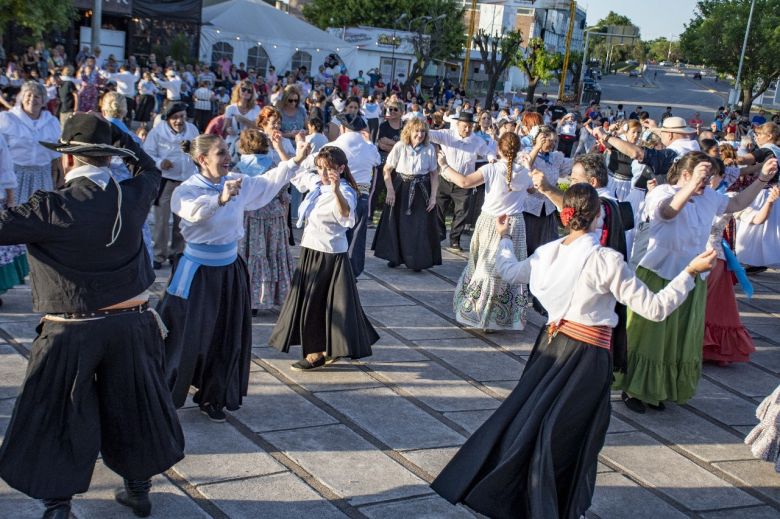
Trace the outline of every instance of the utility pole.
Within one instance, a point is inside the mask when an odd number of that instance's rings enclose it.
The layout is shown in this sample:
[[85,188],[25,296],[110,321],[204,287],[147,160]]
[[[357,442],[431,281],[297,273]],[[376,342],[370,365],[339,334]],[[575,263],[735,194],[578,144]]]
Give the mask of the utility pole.
[[103,0],[94,0],[91,33],[91,53],[94,54],[96,48],[100,46],[100,35],[102,23],[102,4]]
[[738,72],[735,83],[735,91],[734,100],[732,104],[732,107],[736,105],[741,95],[741,88],[740,84],[743,65],[752,19],[755,4],[755,0],[752,0],[746,29],[739,63],[738,68]]
[[471,14],[469,22],[468,32],[466,46],[466,52],[463,67],[463,73],[461,79],[461,87],[465,90],[467,85],[470,63],[470,57],[472,42],[474,37],[476,18],[477,0],[471,0]]
[[564,94],[566,78],[568,74],[568,69],[570,54],[570,50],[576,12],[576,2],[572,0],[570,2],[570,17],[568,29],[566,37],[566,48],[563,63],[561,78],[559,86],[558,101],[561,104]]

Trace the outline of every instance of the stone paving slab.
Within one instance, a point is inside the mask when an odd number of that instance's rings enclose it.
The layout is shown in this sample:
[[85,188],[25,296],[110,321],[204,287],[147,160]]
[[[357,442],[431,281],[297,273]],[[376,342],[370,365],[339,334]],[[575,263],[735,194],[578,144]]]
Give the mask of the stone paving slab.
[[295,358],[287,358],[283,359],[262,359],[269,364],[288,380],[312,392],[337,391],[369,388],[382,386],[382,383],[372,378],[345,359],[339,361],[312,372],[295,371],[289,368]]
[[366,314],[399,335],[411,341],[454,338],[471,338],[469,334],[459,328],[453,326],[446,320],[425,309],[413,306],[402,306],[398,307],[373,307],[365,309]]
[[756,499],[679,454],[667,448],[643,433],[634,432],[608,435],[601,455],[628,472],[691,510],[712,510],[722,508],[760,504]]
[[4,343],[0,343],[0,399],[17,397],[27,366],[27,360],[19,354],[11,347]]
[[443,413],[447,418],[455,422],[470,433],[475,431],[493,414],[493,410],[477,410],[475,411],[464,411]]
[[459,449],[459,446],[453,447],[439,448],[419,450],[404,451],[400,454],[416,465],[424,470],[430,475],[435,478],[442,471]]
[[463,384],[462,380],[444,368],[431,362],[410,363],[382,363],[373,365],[372,370],[381,375],[438,411],[475,410],[495,409],[501,403],[470,385]]
[[267,433],[261,435],[267,440],[340,496],[347,498],[352,505],[357,505],[426,494],[430,492],[427,484],[343,425],[333,425],[320,427]]
[[778,509],[766,506],[756,506],[758,507],[753,507],[702,513],[701,517],[705,519],[777,519],[778,515]]
[[201,493],[231,518],[260,518],[299,519],[303,518],[342,519],[348,517],[323,498],[292,473],[285,473],[266,476],[219,483],[204,486],[199,489]]
[[361,279],[358,284],[361,303],[364,308],[376,306],[395,306],[414,305],[414,302],[388,289],[380,284],[376,281],[369,279]]
[[648,490],[641,487],[621,474],[612,472],[597,474],[596,488],[589,514],[604,519],[680,519],[688,517]]
[[774,471],[772,464],[756,459],[742,461],[736,461],[716,463],[714,465],[751,488],[769,497],[780,507],[780,475]]
[[446,339],[419,341],[415,341],[416,344],[476,380],[485,381],[519,380],[524,364],[512,357],[487,345],[481,340],[477,338],[468,338],[466,339]]
[[337,423],[337,421],[288,387],[279,383],[277,379],[267,373],[253,372],[250,376],[248,395],[244,398],[242,408],[238,411],[231,413],[240,421],[255,432],[262,432]]
[[401,340],[386,332],[386,329],[379,329],[380,338],[378,342],[372,345],[372,356],[357,360],[357,362],[370,366],[377,363],[396,362],[417,362],[427,360],[427,357],[413,348],[406,344]]
[[675,405],[668,405],[666,410],[662,413],[650,411],[642,415],[631,416],[637,423],[646,428],[694,456],[706,462],[753,459],[749,448],[743,443],[743,438],[722,429],[710,427],[709,422],[686,409]]
[[206,420],[197,408],[179,410],[179,417],[185,436],[185,458],[174,467],[175,471],[192,484],[196,486],[231,479],[260,476],[288,470],[276,461],[268,454],[233,428]]
[[368,431],[375,437],[395,450],[438,447],[450,445],[459,445],[466,441],[464,437],[448,427],[443,423],[387,388],[376,388],[351,391],[317,393],[317,397],[347,416],[362,428]]
[[438,496],[428,496],[402,501],[361,507],[360,511],[371,519],[394,519],[414,517],[423,517],[427,519],[469,519],[476,516],[462,507],[454,507],[442,498]]
[[[705,364],[703,368],[703,374],[709,377],[713,380],[743,395],[755,398],[762,399],[773,391],[780,382],[780,377],[772,375],[752,365],[745,363],[740,363],[723,367],[715,365]],[[780,357],[780,351],[776,351],[776,356]],[[777,323],[780,331],[780,322]]]
[[44,511],[44,507],[39,501],[31,499],[27,496],[15,490],[7,485],[4,480],[0,479],[0,518],[5,519],[40,519]]
[[[114,490],[122,486],[122,479],[98,461],[95,470],[89,491],[85,494],[75,496],[73,500],[72,509],[75,516],[79,519],[104,519],[109,517],[113,519],[132,519],[136,517],[129,508],[119,505],[114,499]],[[158,475],[152,479],[152,490],[150,496],[152,504],[152,516],[169,519],[187,519],[210,518],[209,514],[204,511],[189,497],[162,475]]]
[[755,404],[751,403],[716,385],[705,379],[701,379],[698,384],[697,393],[687,404],[728,425],[754,426],[758,421],[755,416],[756,408],[760,400],[756,400]]

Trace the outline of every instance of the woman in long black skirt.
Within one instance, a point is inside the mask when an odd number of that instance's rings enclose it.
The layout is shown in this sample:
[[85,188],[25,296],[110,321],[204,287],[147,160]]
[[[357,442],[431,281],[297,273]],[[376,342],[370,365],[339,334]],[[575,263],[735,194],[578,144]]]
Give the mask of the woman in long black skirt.
[[379,338],[363,311],[358,294],[356,282],[347,254],[348,246],[346,231],[355,224],[355,211],[357,200],[357,186],[349,170],[346,156],[342,150],[333,146],[325,146],[319,151],[315,162],[318,174],[301,174],[292,181],[300,191],[309,192],[299,208],[298,228],[307,222],[301,242],[300,262],[293,276],[292,287],[286,299],[269,341],[270,346],[287,353],[291,345],[301,344],[304,358],[292,364],[291,369],[301,371],[317,369],[341,357],[360,358],[372,355],[371,347]]
[[192,399],[211,420],[221,422],[226,418],[223,408],[238,410],[247,391],[251,352],[251,310],[249,280],[246,264],[237,254],[237,244],[244,234],[244,212],[258,209],[271,202],[296,172],[309,148],[300,140],[297,156],[260,176],[254,177],[228,172],[230,157],[226,143],[216,135],[200,135],[190,143],[190,154],[201,170],[174,190],[171,203],[172,211],[181,217],[181,232],[187,243],[183,256],[179,256],[165,295],[158,310],[169,331],[166,341],[166,374],[176,408],[183,405],[191,385],[198,389]]
[[436,197],[439,181],[435,148],[429,143],[427,123],[415,118],[408,121],[402,131],[400,140],[389,153],[383,171],[387,193],[383,210],[372,245],[376,257],[387,260],[390,268],[403,264],[409,268],[417,271],[441,264],[442,260],[436,213]]
[[610,418],[610,388],[612,369],[610,346],[611,330],[618,322],[614,310],[616,300],[649,319],[661,321],[683,302],[699,274],[713,268],[715,256],[713,251],[698,256],[668,285],[656,295],[635,277],[618,252],[601,246],[593,233],[601,209],[596,190],[587,184],[577,184],[565,192],[561,219],[569,232],[567,237],[542,246],[528,259],[521,262],[515,259],[507,215],[498,217],[496,231],[502,236],[496,261],[497,271],[507,282],[529,284],[549,313],[547,333],[541,333],[517,386],[494,414],[474,433],[432,484],[434,490],[451,502],[462,502],[478,512],[494,518],[579,519],[590,506],[595,484],[598,453],[603,445]]

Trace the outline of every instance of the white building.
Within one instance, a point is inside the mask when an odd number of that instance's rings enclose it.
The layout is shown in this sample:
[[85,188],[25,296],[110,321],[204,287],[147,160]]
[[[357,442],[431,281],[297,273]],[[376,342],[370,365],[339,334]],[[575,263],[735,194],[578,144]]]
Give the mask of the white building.
[[[520,30],[526,43],[533,38],[539,37],[544,40],[548,51],[564,54],[566,47],[566,38],[569,26],[571,4],[569,0],[488,0],[477,3],[476,22],[475,27],[491,34],[498,34],[512,30]],[[574,52],[581,52],[584,47],[584,30],[586,26],[586,11],[577,5],[575,12],[575,18],[570,49]],[[527,76],[516,67],[511,67],[507,74],[505,91],[518,90],[527,86]],[[471,0],[463,0],[465,11],[464,24],[468,27],[471,14]],[[470,75],[479,74],[479,62],[474,62]]]
[[405,82],[416,60],[412,38],[416,37],[416,33],[397,30],[361,26],[345,28],[327,28],[327,32],[357,49],[350,72],[351,77],[355,77],[361,69],[365,73],[372,69],[377,68],[386,82],[391,82],[393,78],[398,79],[401,83]]

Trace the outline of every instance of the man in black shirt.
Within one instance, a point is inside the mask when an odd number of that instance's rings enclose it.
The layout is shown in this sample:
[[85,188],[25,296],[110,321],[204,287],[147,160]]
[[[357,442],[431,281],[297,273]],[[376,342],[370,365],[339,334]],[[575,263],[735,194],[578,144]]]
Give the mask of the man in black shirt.
[[59,113],[61,126],[76,111],[77,105],[77,89],[73,77],[74,69],[69,65],[64,67],[63,71],[60,77],[61,82],[58,91],[58,97],[60,102]]
[[[148,305],[148,288],[156,278],[140,231],[159,188],[161,175],[152,159],[131,138],[95,114],[76,113],[65,122],[60,143],[40,143],[63,154],[66,186],[54,192],[37,191],[28,202],[0,213],[0,244],[27,243],[30,263],[34,311],[44,313],[32,348],[28,369],[0,453],[0,476],[12,487],[45,502],[45,518],[66,519],[69,515],[71,496],[88,490],[97,456],[101,453],[104,464],[124,478],[124,488],[117,490],[116,499],[142,518],[150,514],[149,490],[152,476],[164,471],[183,458],[183,437],[169,389],[165,386],[163,363],[163,326]],[[119,184],[111,176],[109,167],[112,155],[121,157],[135,176]]]

